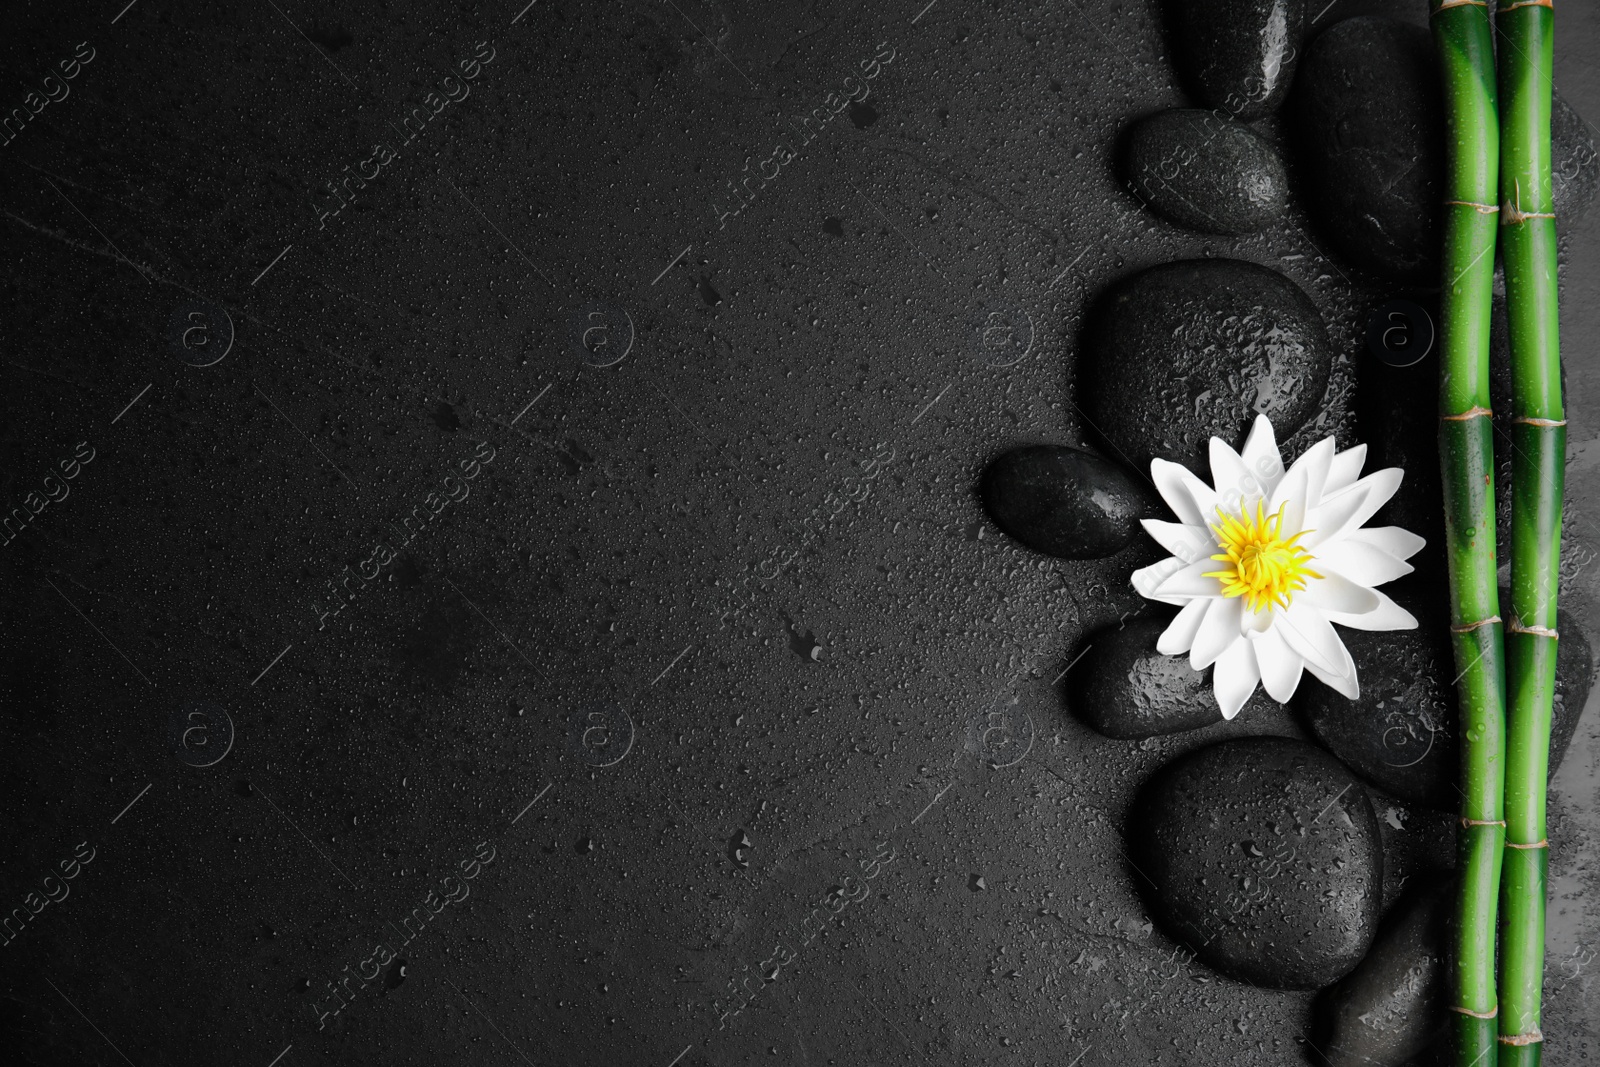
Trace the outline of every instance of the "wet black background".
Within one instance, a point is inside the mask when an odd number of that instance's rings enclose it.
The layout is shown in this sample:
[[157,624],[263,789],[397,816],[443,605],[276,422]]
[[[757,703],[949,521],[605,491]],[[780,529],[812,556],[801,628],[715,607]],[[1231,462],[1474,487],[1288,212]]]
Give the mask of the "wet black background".
[[[0,41],[7,110],[87,40],[95,58],[0,154],[4,282],[4,501],[9,510],[86,443],[94,457],[1,556],[1,911],[17,907],[81,845],[94,857],[0,954],[0,1022],[27,1063],[784,1063],[1299,1063],[1309,998],[1221,982],[1150,927],[1121,855],[1120,821],[1132,785],[1175,753],[1224,734],[1297,730],[1281,712],[1136,746],[1098,738],[1062,712],[1063,673],[1083,633],[1139,608],[1125,577],[1146,550],[1091,564],[1044,561],[985,525],[973,488],[986,460],[1017,442],[1083,440],[1070,383],[1084,302],[1126,272],[1173,257],[1230,254],[1283,269],[1317,300],[1341,353],[1326,417],[1290,444],[1349,427],[1354,360],[1371,306],[1400,294],[1322,256],[1299,208],[1283,227],[1239,242],[1182,233],[1119,193],[1109,165],[1115,132],[1133,116],[1184,102],[1153,3],[563,3],[449,4],[9,4]],[[1579,1063],[1600,1035],[1592,949],[1600,923],[1600,722],[1590,708],[1554,787],[1547,1063]],[[1567,238],[1564,325],[1572,420],[1568,518],[1577,545],[1596,541],[1599,209]],[[1600,119],[1600,11],[1569,2],[1559,10],[1557,84],[1581,115]],[[737,216],[731,188],[876,59],[869,97],[828,123]],[[1436,854],[1449,820],[1378,798],[1398,883]],[[360,970],[431,891],[459,895],[335,1016],[329,984]],[[740,1011],[729,989],[770,962],[851,874],[843,910]],[[493,52],[469,87],[406,145],[394,129],[460,61]],[[320,229],[321,187],[358,169],[381,141],[399,155]],[[387,564],[406,516],[456,493]],[[226,357],[197,368],[193,310]],[[1588,573],[1567,602],[1596,634]],[[1432,408],[1433,360],[1416,367],[1419,418]],[[1019,340],[999,357],[981,339],[998,320]],[[1387,5],[1333,0],[1317,24]]]

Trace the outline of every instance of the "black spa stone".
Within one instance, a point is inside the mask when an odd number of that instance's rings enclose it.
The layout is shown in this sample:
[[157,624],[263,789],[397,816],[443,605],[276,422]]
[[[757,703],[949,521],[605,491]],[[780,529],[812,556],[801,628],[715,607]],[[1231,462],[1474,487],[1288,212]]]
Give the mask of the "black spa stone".
[[1364,789],[1337,760],[1313,745],[1280,737],[1249,737],[1202,748],[1164,766],[1139,792],[1128,817],[1128,846],[1135,869],[1130,875],[1142,888],[1153,918],[1169,936],[1188,945],[1201,961],[1232,979],[1277,989],[1315,989],[1340,979],[1357,965],[1372,943],[1381,907],[1383,863],[1376,816]]

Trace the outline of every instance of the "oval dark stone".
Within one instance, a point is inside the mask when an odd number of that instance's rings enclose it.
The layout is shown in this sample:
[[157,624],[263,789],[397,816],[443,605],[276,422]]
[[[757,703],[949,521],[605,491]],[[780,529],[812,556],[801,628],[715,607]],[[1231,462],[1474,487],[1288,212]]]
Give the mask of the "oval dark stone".
[[1337,251],[1358,265],[1396,279],[1423,285],[1437,284],[1445,125],[1440,85],[1430,35],[1425,28],[1378,17],[1356,17],[1335,24],[1313,40],[1300,71],[1291,108],[1309,190],[1308,207]]
[[1161,264],[1115,286],[1095,313],[1080,366],[1081,402],[1094,431],[1102,436],[1116,455],[1143,471],[1157,457],[1188,464],[1199,473],[1208,471],[1206,449],[1213,434],[1238,448],[1258,412],[1272,419],[1278,441],[1284,441],[1319,409],[1332,366],[1332,350],[1318,310],[1303,290],[1275,270],[1239,260],[1210,259]]
[[1287,207],[1288,185],[1284,165],[1272,145],[1250,127],[1208,110],[1180,109],[1159,113],[1136,122],[1126,133],[1121,162],[1125,181],[1136,196],[1159,215],[1192,229],[1226,235],[1240,235],[1258,231],[1279,218]]
[[1178,65],[1192,91],[1205,103],[1247,122],[1266,115],[1279,108],[1288,90],[1310,21],[1304,0],[1166,0],[1166,11]]
[[1222,721],[1221,710],[1211,690],[1210,671],[1193,671],[1185,656],[1167,656],[1156,651],[1156,641],[1171,620],[1159,617],[1141,617],[1121,626],[1104,629],[1088,638],[1081,662],[1071,671],[1068,704],[1077,716],[1103,736],[1120,739],[1138,739],[1199,728]]
[[1326,1067],[1403,1067],[1442,1039],[1448,1016],[1447,940],[1454,881],[1448,872],[1427,872],[1417,878],[1418,886],[1406,894],[1385,919],[1373,949],[1357,968],[1319,999],[1316,1008],[1318,1036],[1312,1043],[1323,1055]]
[[1163,767],[1140,792],[1129,815],[1129,843],[1138,882],[1156,920],[1169,935],[1189,945],[1199,959],[1228,977],[1271,988],[1313,990],[1337,980],[1352,970],[1371,946],[1381,906],[1383,863],[1376,816],[1364,790],[1335,759],[1314,746],[1286,738],[1254,737],[1226,741],[1191,753]]
[[[1361,693],[1355,702],[1311,680],[1302,683],[1294,702],[1315,738],[1363,778],[1401,800],[1449,811],[1458,807],[1459,741],[1458,706],[1454,681],[1457,673],[1442,607],[1448,600],[1442,583],[1429,582],[1385,588],[1419,618],[1418,630],[1373,632],[1340,628],[1339,632],[1357,667]],[[1570,613],[1559,613],[1556,692],[1552,716],[1549,773],[1553,777],[1575,730],[1592,680],[1591,649]],[[1501,590],[1502,615],[1509,615],[1508,592]]]
[[1159,513],[1141,484],[1119,466],[1089,452],[1064,446],[1034,445],[1007,451],[990,464],[983,477],[982,494],[988,514],[1002,531],[1035,551],[1062,558],[1084,559],[1110,556],[1128,545],[1140,532],[1138,519]]

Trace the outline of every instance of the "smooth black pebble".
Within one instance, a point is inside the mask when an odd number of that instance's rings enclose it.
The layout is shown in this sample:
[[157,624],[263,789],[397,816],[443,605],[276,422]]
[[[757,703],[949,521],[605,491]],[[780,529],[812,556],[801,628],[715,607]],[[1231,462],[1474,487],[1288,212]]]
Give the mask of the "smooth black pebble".
[[1376,815],[1364,790],[1336,759],[1312,745],[1277,736],[1229,740],[1195,751],[1166,765],[1140,790],[1128,817],[1128,840],[1136,870],[1132,874],[1162,930],[1190,946],[1200,960],[1226,976],[1258,986],[1281,989],[1316,989],[1342,978],[1360,962],[1372,944],[1382,902],[1383,860]]
[[1139,519],[1160,513],[1139,483],[1121,467],[1091,453],[1066,446],[1034,445],[1008,451],[991,462],[984,475],[981,490],[987,513],[1002,531],[1033,550],[1060,558],[1085,559],[1112,555],[1131,543],[1140,533]]
[[1448,872],[1425,872],[1413,878],[1417,885],[1402,898],[1384,921],[1374,947],[1357,968],[1317,1000],[1316,1009],[1316,1034],[1311,1044],[1322,1053],[1326,1067],[1403,1067],[1418,1055],[1443,1040],[1448,1017],[1447,946],[1450,907],[1454,883]]
[[1249,126],[1207,110],[1181,109],[1162,112],[1136,122],[1125,134],[1121,162],[1125,183],[1154,212],[1176,223],[1200,231],[1226,235],[1255,233],[1279,219],[1287,207],[1288,185],[1284,165],[1273,146]]
[[1097,632],[1088,638],[1081,660],[1068,674],[1068,705],[1080,719],[1104,736],[1120,739],[1139,739],[1200,728],[1222,721],[1222,715],[1211,689],[1210,672],[1192,670],[1186,656],[1167,656],[1156,651],[1156,641],[1171,620],[1151,616]]
[[1304,0],[1166,0],[1166,11],[1178,65],[1190,88],[1206,104],[1246,122],[1266,115],[1280,107],[1288,90],[1310,20]]
[[1295,283],[1272,269],[1239,260],[1205,259],[1159,265],[1115,286],[1094,313],[1079,370],[1082,403],[1093,429],[1104,437],[1112,453],[1143,471],[1158,457],[1186,464],[1208,475],[1207,443],[1213,434],[1239,448],[1258,413],[1269,416],[1281,443],[1319,411],[1332,367],[1332,348],[1316,305]]

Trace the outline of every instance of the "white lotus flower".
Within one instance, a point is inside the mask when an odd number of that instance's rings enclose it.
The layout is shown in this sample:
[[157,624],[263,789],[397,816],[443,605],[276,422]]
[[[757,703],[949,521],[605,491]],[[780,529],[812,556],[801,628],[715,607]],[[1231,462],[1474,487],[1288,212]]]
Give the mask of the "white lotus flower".
[[1399,527],[1360,528],[1398,490],[1404,472],[1392,467],[1359,478],[1367,446],[1337,452],[1333,436],[1316,443],[1285,471],[1269,419],[1258,415],[1241,455],[1216,436],[1210,440],[1211,487],[1180,464],[1157,459],[1151,463],[1152,481],[1179,521],[1144,520],[1144,529],[1174,556],[1132,574],[1132,584],[1142,596],[1183,608],[1156,644],[1166,656],[1187,653],[1194,670],[1214,665],[1213,689],[1225,718],[1233,719],[1260,682],[1273,699],[1284,703],[1294,694],[1304,670],[1352,700],[1360,695],[1354,662],[1332,624],[1373,631],[1416,628],[1417,620],[1376,587],[1414,570],[1405,560],[1424,546],[1424,539]]

